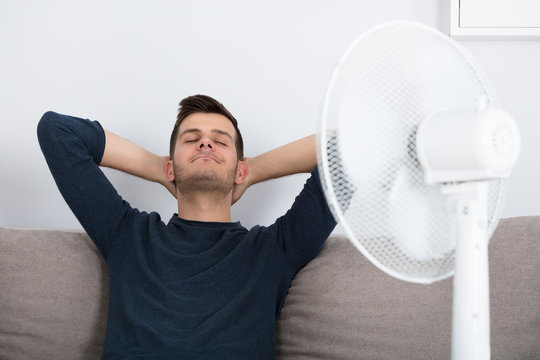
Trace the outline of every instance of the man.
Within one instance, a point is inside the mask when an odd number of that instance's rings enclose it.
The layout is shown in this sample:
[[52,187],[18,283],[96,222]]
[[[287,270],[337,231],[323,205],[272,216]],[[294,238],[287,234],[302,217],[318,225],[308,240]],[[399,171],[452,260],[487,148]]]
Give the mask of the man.
[[[292,278],[309,261],[316,255],[335,225],[323,196],[317,172],[314,136],[307,137],[252,158],[244,159],[242,140],[236,120],[221,103],[208,96],[196,95],[182,100],[171,140],[169,157],[157,156],[118,136],[104,130],[98,122],[47,112],[38,124],[38,138],[51,172],[64,198],[107,262],[110,282],[108,322],[103,358],[172,359],[273,359],[276,355],[275,325]],[[249,186],[261,181],[290,174],[314,171],[289,211],[269,227],[256,226],[248,230],[238,222],[231,222],[231,206]],[[178,212],[165,224],[157,213],[139,212],[122,199],[101,171],[99,165],[115,168],[164,185],[177,198]]]

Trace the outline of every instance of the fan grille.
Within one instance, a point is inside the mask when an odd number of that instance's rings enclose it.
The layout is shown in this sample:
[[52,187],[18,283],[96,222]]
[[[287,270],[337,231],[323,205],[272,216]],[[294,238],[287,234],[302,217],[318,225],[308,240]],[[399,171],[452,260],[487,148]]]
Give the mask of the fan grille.
[[[440,185],[425,185],[422,171],[416,155],[415,134],[420,121],[435,110],[475,110],[480,96],[486,97],[489,104],[495,105],[494,94],[486,76],[471,55],[457,43],[435,30],[422,24],[407,22],[394,22],[377,26],[358,38],[344,55],[335,71],[327,93],[323,114],[322,130],[319,136],[319,167],[325,193],[334,215],[345,229],[349,238],[358,249],[376,265],[393,276],[412,282],[428,283],[448,277],[453,274],[456,237],[455,221],[446,198],[440,193]],[[505,180],[491,180],[489,184],[488,224],[490,237],[499,218],[505,187]]]

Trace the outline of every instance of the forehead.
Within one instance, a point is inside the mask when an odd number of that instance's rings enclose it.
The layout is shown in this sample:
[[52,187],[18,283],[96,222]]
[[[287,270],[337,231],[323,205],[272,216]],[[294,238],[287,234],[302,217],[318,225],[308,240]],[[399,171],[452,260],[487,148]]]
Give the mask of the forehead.
[[215,130],[219,130],[224,131],[230,134],[234,139],[235,135],[235,131],[234,127],[232,123],[228,118],[223,115],[214,113],[193,113],[188,116],[184,119],[180,125],[179,130],[180,135],[184,129],[197,129],[203,132]]

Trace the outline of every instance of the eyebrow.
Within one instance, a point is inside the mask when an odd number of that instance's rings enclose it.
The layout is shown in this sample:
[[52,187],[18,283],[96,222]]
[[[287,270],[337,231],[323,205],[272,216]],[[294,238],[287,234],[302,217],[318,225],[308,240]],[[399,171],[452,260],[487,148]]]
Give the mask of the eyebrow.
[[[211,132],[214,133],[224,135],[230,138],[230,140],[234,142],[234,140],[232,136],[227,132],[219,129],[212,129]],[[185,130],[180,133],[179,138],[186,134],[187,133],[201,133],[201,130],[196,128],[190,128]]]

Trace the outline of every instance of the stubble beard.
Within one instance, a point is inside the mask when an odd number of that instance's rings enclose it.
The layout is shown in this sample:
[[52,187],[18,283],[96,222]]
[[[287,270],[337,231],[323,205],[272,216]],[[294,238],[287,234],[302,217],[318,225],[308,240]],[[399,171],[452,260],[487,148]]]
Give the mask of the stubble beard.
[[175,184],[178,191],[182,196],[189,196],[197,194],[205,194],[216,197],[224,197],[234,188],[237,166],[223,177],[218,176],[216,173],[208,171],[209,172],[201,172],[187,176],[180,167],[173,163],[173,169],[175,177]]

